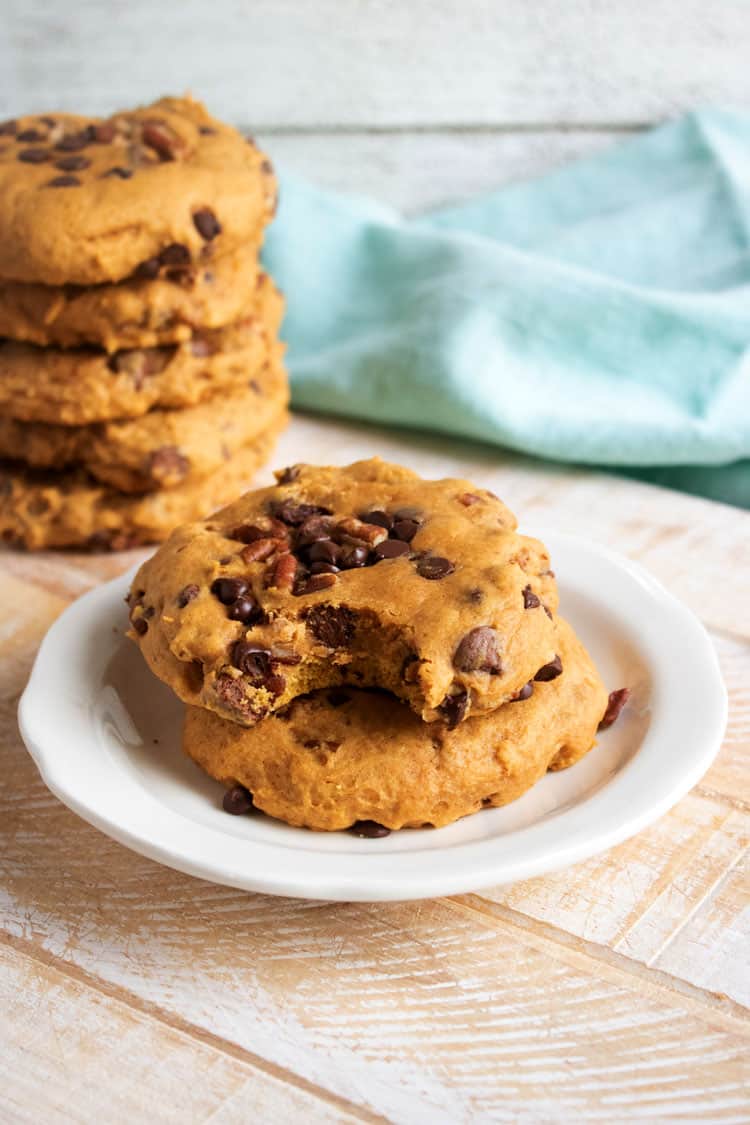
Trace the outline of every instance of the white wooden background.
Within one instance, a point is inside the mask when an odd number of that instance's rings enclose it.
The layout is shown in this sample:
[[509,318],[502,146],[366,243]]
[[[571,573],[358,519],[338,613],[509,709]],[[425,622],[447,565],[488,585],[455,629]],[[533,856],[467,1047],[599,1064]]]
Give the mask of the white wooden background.
[[[0,1120],[4,1122],[329,1122],[645,1121],[748,1121],[748,886],[742,863],[750,834],[747,769],[750,740],[750,516],[718,505],[591,473],[549,468],[429,437],[386,436],[364,427],[299,420],[283,440],[282,461],[304,454],[341,461],[365,452],[402,457],[422,472],[462,472],[496,488],[527,518],[591,535],[641,560],[692,606],[711,630],[731,693],[730,727],[718,761],[696,789],[657,825],[606,855],[549,878],[427,904],[347,907],[249,896],[175,874],[127,851],[80,822],[46,792],[19,740],[13,712],[39,638],[70,598],[129,564],[132,558],[0,554]],[[254,132],[279,162],[331,187],[368,192],[411,211],[528,176],[690,107],[714,101],[750,108],[750,3],[746,0],[264,0],[183,0],[0,0],[0,118],[25,110],[108,110],[189,88],[217,113]]]

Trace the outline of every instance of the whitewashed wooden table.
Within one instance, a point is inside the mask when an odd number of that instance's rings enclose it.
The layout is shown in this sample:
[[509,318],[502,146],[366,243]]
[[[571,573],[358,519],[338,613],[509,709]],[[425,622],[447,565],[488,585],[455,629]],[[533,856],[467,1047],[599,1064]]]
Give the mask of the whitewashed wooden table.
[[[6,1122],[331,1122],[389,1120],[401,1122],[748,1120],[748,885],[742,864],[750,832],[747,774],[750,722],[750,513],[591,472],[544,466],[482,447],[297,418],[274,461],[344,461],[374,453],[402,460],[428,475],[459,472],[493,488],[527,521],[591,536],[641,561],[694,609],[712,633],[730,692],[730,725],[717,762],[690,795],[652,828],[607,854],[556,875],[482,893],[408,905],[331,905],[253,896],[184,877],[125,850],[76,818],[47,793],[17,735],[15,705],[43,632],[71,599],[132,563],[138,554],[111,556],[0,554],[0,1114]],[[134,1],[116,8],[86,0],[53,6],[38,0],[5,0],[0,39],[0,118],[25,110],[76,109],[98,113],[189,87],[218,114],[254,131],[278,162],[331,187],[365,191],[412,211],[527,176],[692,106],[714,101],[750,108],[750,11],[745,0],[658,0],[639,6],[619,0],[537,0],[356,0],[298,0]]]

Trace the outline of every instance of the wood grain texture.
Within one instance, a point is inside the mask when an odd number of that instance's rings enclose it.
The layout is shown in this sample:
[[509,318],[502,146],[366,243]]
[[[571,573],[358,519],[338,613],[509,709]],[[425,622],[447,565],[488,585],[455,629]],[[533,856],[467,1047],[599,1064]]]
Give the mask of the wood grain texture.
[[[459,443],[297,418],[278,452],[278,464],[302,458],[343,462],[378,451],[429,473],[459,472],[499,490],[523,516],[601,537],[661,568],[673,589],[693,597],[695,610],[732,630],[714,635],[731,696],[731,723],[720,757],[700,786],[661,821],[618,848],[562,873],[477,895],[417,904],[355,905],[308,903],[243,893],[182,876],[127,851],[76,818],[48,793],[18,738],[13,711],[40,636],[71,597],[145,552],[108,557],[0,553],[0,943],[40,964],[40,990],[64,1023],[80,1006],[82,1034],[98,1020],[136,1022],[135,1041],[175,1053],[177,1070],[190,1058],[186,1041],[219,1054],[214,1073],[229,1065],[233,1082],[220,1111],[239,1116],[248,1096],[272,1097],[306,1098],[304,1113],[378,1116],[405,1123],[537,1120],[747,1120],[748,1063],[746,890],[741,867],[750,818],[745,806],[750,654],[741,618],[722,615],[725,606],[744,607],[747,585],[717,558],[742,558],[750,517],[719,505],[600,475],[550,468]],[[32,1066],[49,1069],[51,1102],[70,1087],[42,1036]],[[118,1037],[102,1035],[96,1067],[117,1068]],[[28,1075],[21,1066],[16,1088],[24,1105]],[[86,1120],[85,1087],[70,1095]],[[724,602],[714,599],[713,582],[723,582]],[[117,1097],[136,1097],[125,1083]]]
[[86,0],[61,8],[36,0],[5,0],[0,53],[3,78],[0,115],[17,112],[19,104],[41,110],[79,108],[89,112],[108,110],[190,87],[221,115],[254,128],[355,126],[363,128],[527,124],[640,124],[710,100],[750,104],[750,25],[744,0],[708,5],[701,0],[654,0],[636,8],[622,0],[584,0],[563,7],[553,0],[472,0],[471,5],[442,0],[359,0],[346,4],[325,0],[308,5],[295,0],[226,0],[210,5],[194,0],[154,5],[145,0],[118,5],[115,19],[109,6]]

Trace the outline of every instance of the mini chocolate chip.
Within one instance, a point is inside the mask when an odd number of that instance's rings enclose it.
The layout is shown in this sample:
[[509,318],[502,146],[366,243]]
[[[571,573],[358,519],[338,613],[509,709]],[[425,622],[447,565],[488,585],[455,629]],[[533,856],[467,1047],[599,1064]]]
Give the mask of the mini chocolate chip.
[[346,606],[336,606],[324,604],[312,606],[305,616],[305,625],[314,637],[329,648],[337,648],[348,647],[355,635],[357,618],[355,613]]
[[271,674],[271,655],[270,650],[258,646],[244,640],[239,640],[232,647],[232,664],[253,681],[260,681]]
[[532,681],[528,681],[514,696],[511,697],[510,702],[519,701],[523,701],[529,698],[533,694],[534,686]]
[[138,635],[142,636],[148,631],[148,621],[143,617],[137,617],[132,623],[133,628]]
[[47,162],[51,156],[49,150],[41,148],[31,148],[19,151],[17,155],[17,159],[22,162],[36,164]]
[[523,591],[524,610],[538,607],[541,603],[539,598],[532,590],[530,585],[527,585]]
[[320,562],[331,564],[335,564],[340,556],[341,552],[341,548],[330,539],[325,538],[321,538],[310,545],[307,552],[307,556],[311,563]]
[[226,791],[223,797],[222,806],[224,811],[232,815],[242,815],[254,808],[252,796],[248,790],[242,785],[236,785]]
[[355,546],[353,547],[343,548],[337,564],[343,569],[349,569],[360,568],[366,566],[369,558],[369,552],[367,548],[362,546]]
[[260,622],[264,619],[265,615],[262,609],[251,595],[240,596],[240,597],[229,606],[227,614],[228,618],[246,625],[256,624]]
[[421,509],[414,507],[402,507],[393,514],[393,521],[396,522],[403,520],[413,520],[418,523],[423,522],[423,513]]
[[454,729],[463,719],[466,713],[468,702],[468,694],[465,690],[452,695],[446,695],[443,701],[437,709],[444,719],[449,729]]
[[210,588],[210,592],[224,605],[231,605],[238,599],[244,596],[249,589],[249,584],[242,578],[221,577],[214,580]]
[[294,465],[286,468],[277,473],[277,483],[280,485],[285,485],[293,482],[299,477],[300,471],[300,465]]
[[374,548],[373,555],[377,561],[396,558],[410,553],[410,547],[407,543],[397,539],[388,539],[378,544]]
[[199,594],[199,586],[195,584],[188,584],[181,591],[177,598],[177,604],[179,608],[183,608]]
[[152,280],[158,276],[161,268],[161,264],[158,258],[154,257],[147,260],[139,264],[134,272],[134,276],[139,279]]
[[317,515],[331,515],[330,509],[315,505],[303,503],[297,503],[290,499],[271,504],[271,514],[286,525],[297,527],[304,523],[309,517]]
[[64,157],[55,161],[55,167],[63,171],[70,172],[83,170],[89,166],[91,162],[87,157],[80,155],[73,155]]
[[69,174],[63,174],[65,175],[58,176],[48,181],[46,186],[53,187],[64,187],[81,186],[81,181],[76,176]]
[[17,141],[27,143],[32,143],[44,141],[46,137],[44,133],[36,129],[30,128],[16,134]]
[[13,136],[17,134],[17,122],[12,119],[11,120],[7,120],[0,124],[0,135],[5,136]]
[[165,266],[180,266],[190,264],[190,254],[189,249],[184,245],[176,242],[170,244],[161,251],[158,257],[161,264]]
[[447,559],[439,556],[425,556],[418,560],[416,566],[417,573],[423,578],[431,580],[438,580],[443,578],[454,572],[455,568],[454,564]]
[[558,677],[563,672],[562,663],[560,658],[557,654],[552,661],[540,668],[533,679],[538,682],[548,682]]
[[453,663],[457,670],[468,673],[481,671],[492,674],[501,674],[502,667],[498,645],[498,638],[495,630],[487,626],[481,626],[475,628],[466,634],[461,641],[453,657]]
[[383,838],[389,836],[391,830],[379,823],[371,820],[362,820],[354,823],[349,829],[350,833],[361,838]]
[[395,522],[390,530],[390,535],[395,539],[410,543],[419,529],[419,524],[413,520],[400,520]]
[[212,241],[221,231],[221,225],[212,211],[208,207],[198,211],[193,214],[193,221],[195,226],[202,238],[206,241]]
[[604,714],[598,726],[599,731],[605,730],[612,726],[630,697],[630,689],[626,688],[622,688],[614,691],[609,694],[607,706]]
[[386,530],[390,530],[393,524],[393,517],[381,510],[376,509],[361,514],[358,518],[363,522],[385,528]]
[[114,166],[103,173],[101,178],[107,178],[116,177],[124,180],[133,177],[133,170],[131,169],[120,166]]
[[333,690],[327,694],[327,701],[332,707],[337,708],[351,701],[351,696],[344,691]]

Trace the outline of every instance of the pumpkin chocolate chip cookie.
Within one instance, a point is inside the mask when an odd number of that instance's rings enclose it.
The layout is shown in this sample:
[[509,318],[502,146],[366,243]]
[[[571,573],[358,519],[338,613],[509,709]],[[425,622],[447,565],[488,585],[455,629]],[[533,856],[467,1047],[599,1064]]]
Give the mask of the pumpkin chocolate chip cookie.
[[556,678],[560,668],[552,615],[558,600],[544,545],[516,533],[516,518],[495,496],[462,480],[425,481],[406,469],[374,459],[337,469],[298,465],[277,474],[278,485],[250,493],[204,522],[180,527],[138,573],[129,592],[133,632],[150,667],[184,699],[249,727],[303,693],[344,683],[381,687],[405,701],[426,721],[455,725],[529,692],[529,682]]
[[214,256],[259,243],[263,229],[275,211],[276,187],[272,169],[264,155],[237,131],[211,117],[199,101],[188,98],[162,98],[152,105],[100,119],[58,113],[25,117],[0,125],[0,277],[18,281],[86,285],[120,281],[134,275],[151,280],[171,270],[205,262]]
[[0,458],[23,460],[33,468],[63,469],[71,466],[83,468],[98,481],[128,493],[173,487],[214,471],[255,438],[285,409],[288,399],[287,379],[281,361],[281,345],[275,344],[268,365],[240,390],[222,391],[196,405],[175,410],[154,409],[138,418],[75,426],[20,421],[0,415]]
[[74,348],[92,344],[111,353],[124,348],[151,347],[188,340],[195,331],[224,326],[244,317],[252,306],[273,301],[273,287],[259,268],[255,248],[250,246],[195,268],[175,270],[153,280],[131,279],[118,283],[84,287],[69,285],[57,286],[0,280],[0,337],[33,343],[43,347]]
[[271,453],[277,437],[288,422],[286,410],[282,407],[259,436],[237,451],[231,460],[209,475],[173,487],[143,494],[126,494],[102,485],[81,469],[53,473],[26,468],[18,462],[0,462],[0,540],[31,549],[78,547],[93,550],[116,550],[161,540],[178,524],[198,518],[224,503],[248,484]]
[[95,349],[74,349],[42,348],[9,340],[0,341],[0,411],[4,419],[17,419],[23,422],[59,423],[63,426],[82,426],[119,418],[137,418],[155,407],[172,409],[194,405],[217,393],[234,393],[254,384],[260,386],[259,372],[270,360],[283,309],[283,299],[267,277],[248,316],[224,328],[196,330],[189,339],[178,344],[120,350],[110,355]]
[[588,654],[567,623],[558,618],[555,622],[555,644],[565,671],[553,680],[538,683],[527,701],[504,704],[492,713],[473,718],[449,732],[440,723],[423,724],[408,707],[385,693],[346,688],[302,696],[255,728],[242,728],[203,708],[188,707],[184,728],[183,749],[202,769],[228,787],[243,786],[246,808],[251,805],[294,826],[336,831],[367,821],[392,829],[428,825],[441,826],[486,807],[497,807],[518,798],[548,771],[571,765],[593,748],[598,725],[607,705],[607,693]]

